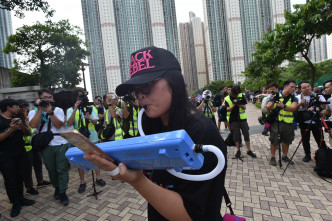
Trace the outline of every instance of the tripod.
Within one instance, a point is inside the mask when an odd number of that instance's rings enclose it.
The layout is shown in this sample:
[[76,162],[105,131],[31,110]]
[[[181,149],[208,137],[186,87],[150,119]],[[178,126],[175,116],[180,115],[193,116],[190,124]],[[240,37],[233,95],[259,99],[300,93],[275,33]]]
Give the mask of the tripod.
[[[319,127],[322,134],[322,125],[324,127],[326,132],[332,137],[330,133],[330,130],[325,121],[324,118],[320,112],[321,112],[320,108],[317,112],[314,112],[314,114],[310,121],[309,125],[308,126],[305,131],[305,134],[303,135],[308,135],[306,134],[310,133],[310,125],[312,125],[312,122],[319,123],[320,123],[321,126]],[[300,145],[303,141],[303,136],[302,138],[299,142],[299,143],[292,156],[290,159],[291,161],[289,161],[285,169],[282,174],[282,176],[283,176],[287,169],[290,163],[295,155]],[[319,148],[321,147],[320,145]],[[322,136],[324,135],[320,135]]]
[[94,171],[92,170],[91,169],[92,175],[93,186],[92,186],[94,190],[95,191],[91,194],[87,196],[90,197],[94,196],[96,199],[97,201],[98,198],[97,197],[102,191],[97,192],[96,189],[96,185],[94,177]]

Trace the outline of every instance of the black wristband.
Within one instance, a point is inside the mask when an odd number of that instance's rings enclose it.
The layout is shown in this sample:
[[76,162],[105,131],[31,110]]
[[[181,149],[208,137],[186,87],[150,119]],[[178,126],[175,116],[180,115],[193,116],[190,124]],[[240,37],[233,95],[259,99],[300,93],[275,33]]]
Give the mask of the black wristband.
[[54,111],[51,112],[47,114],[50,116],[51,115],[54,115]]

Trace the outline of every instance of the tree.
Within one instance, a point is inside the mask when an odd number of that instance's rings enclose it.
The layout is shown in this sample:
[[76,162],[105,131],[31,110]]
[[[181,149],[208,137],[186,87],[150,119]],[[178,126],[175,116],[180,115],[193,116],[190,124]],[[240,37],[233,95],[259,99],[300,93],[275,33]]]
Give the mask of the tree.
[[314,85],[316,76],[316,67],[311,61],[309,57],[309,50],[312,40],[315,38],[319,39],[323,35],[332,33],[332,0],[309,0],[306,4],[294,6],[295,10],[293,13],[286,11],[285,15],[286,21],[284,25],[283,36],[284,49],[288,54],[293,55],[300,53],[309,65],[311,69],[311,80],[312,86]]
[[16,61],[16,64],[13,70],[29,73],[34,76],[34,77],[42,87],[57,87],[72,88],[76,86],[81,80],[78,72],[83,59],[90,54],[83,47],[87,45],[77,36],[83,33],[79,27],[70,25],[68,20],[64,20],[54,23],[50,20],[42,24],[38,22],[30,27],[25,25],[17,30],[16,34],[9,36],[8,41],[3,51],[6,53],[17,53],[21,59]]
[[20,18],[24,18],[24,12],[22,11],[39,11],[39,10],[43,11],[46,15],[46,17],[52,17],[55,11],[54,9],[50,9],[49,7],[49,3],[45,0],[0,0],[0,9],[6,9],[4,10],[14,11],[16,16]]

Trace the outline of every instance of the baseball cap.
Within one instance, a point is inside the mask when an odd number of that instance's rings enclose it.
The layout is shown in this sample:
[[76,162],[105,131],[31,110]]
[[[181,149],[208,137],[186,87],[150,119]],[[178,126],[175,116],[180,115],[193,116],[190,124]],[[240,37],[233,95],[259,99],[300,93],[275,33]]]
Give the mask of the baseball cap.
[[18,106],[22,107],[23,106],[29,106],[29,103],[23,99],[19,99],[17,100]]
[[179,63],[174,54],[167,50],[153,46],[150,46],[136,51],[131,54],[130,65],[130,79],[116,87],[116,94],[119,96],[123,96],[133,91],[134,89],[134,85],[140,85],[149,83],[160,77],[168,71],[171,70],[177,70],[181,71],[181,67]]

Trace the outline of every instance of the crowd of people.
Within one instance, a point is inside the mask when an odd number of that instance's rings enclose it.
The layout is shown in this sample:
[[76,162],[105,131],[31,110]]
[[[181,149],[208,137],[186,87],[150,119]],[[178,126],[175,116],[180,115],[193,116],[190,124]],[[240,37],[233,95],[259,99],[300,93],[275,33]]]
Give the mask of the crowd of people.
[[[293,142],[295,134],[294,130],[299,126],[301,133],[302,146],[305,154],[303,158],[303,162],[308,162],[312,160],[310,142],[310,131],[312,132],[318,148],[327,148],[326,144],[324,140],[324,135],[322,129],[324,127],[322,123],[319,119],[321,113],[324,115],[328,123],[330,122],[331,110],[332,104],[330,104],[331,98],[327,101],[324,97],[330,97],[332,88],[330,88],[332,80],[326,81],[324,85],[325,91],[319,87],[315,87],[313,92],[309,81],[303,81],[296,85],[295,81],[289,80],[284,82],[281,88],[275,83],[263,87],[261,93],[258,93],[253,99],[253,95],[248,88],[242,94],[239,86],[220,87],[220,94],[216,95],[213,101],[217,98],[221,100],[221,105],[217,106],[212,104],[212,94],[209,95],[208,103],[206,102],[205,92],[212,93],[208,90],[204,91],[202,100],[199,103],[195,96],[191,96],[191,103],[207,116],[214,115],[215,109],[218,110],[217,114],[218,118],[217,123],[218,130],[220,131],[221,122],[224,122],[225,130],[231,131],[231,136],[238,150],[234,157],[241,157],[241,153],[240,149],[241,143],[241,133],[243,135],[247,149],[247,154],[255,159],[256,155],[250,149],[249,127],[247,121],[247,116],[245,112],[247,102],[251,101],[254,99],[261,105],[262,115],[257,119],[264,127],[261,135],[269,136],[271,153],[270,164],[276,167],[277,163],[275,155],[279,145],[281,145],[282,153],[281,160],[286,163],[295,164],[289,159],[288,155],[289,145]],[[207,103],[211,108],[207,109],[202,107],[203,103]]]
[[[221,87],[218,99],[214,100],[210,90],[205,90],[201,102],[194,96],[188,98],[179,62],[171,52],[160,48],[148,47],[134,52],[131,57],[130,68],[130,79],[117,87],[115,91],[94,98],[93,103],[89,102],[86,91],[78,90],[73,92],[63,91],[56,93],[48,89],[43,89],[38,92],[39,97],[34,103],[33,108],[29,110],[29,104],[22,100],[5,99],[0,102],[0,170],[3,176],[7,195],[12,204],[11,217],[19,216],[22,206],[32,206],[36,201],[25,198],[24,185],[28,195],[39,195],[38,190],[34,188],[31,169],[34,169],[38,187],[52,185],[54,189],[54,199],[59,200],[63,206],[67,206],[70,200],[66,193],[69,180],[69,165],[64,153],[72,146],[59,133],[66,131],[79,131],[93,143],[110,142],[139,136],[138,123],[138,113],[141,108],[145,109],[142,118],[142,129],[146,135],[184,129],[196,144],[213,145],[220,149],[227,160],[227,147],[220,134],[222,122],[224,122],[224,130],[230,131],[237,148],[236,157],[241,158],[242,133],[247,150],[247,155],[253,158],[258,157],[251,149],[246,107],[249,97],[243,94],[239,86]],[[224,187],[227,164],[220,174],[212,179],[198,182],[180,179],[163,170],[142,171],[129,169],[122,163],[117,165],[93,153],[83,156],[109,174],[114,178],[130,184],[148,201],[148,220],[223,220],[220,212],[222,199],[225,193]],[[293,125],[295,112],[311,112],[310,99],[317,94],[312,93],[309,82],[302,82],[298,85],[302,92],[294,96],[295,81],[286,81],[281,91],[276,83],[266,86],[257,98],[262,107],[262,116],[260,121],[265,124],[263,135],[270,133],[271,151],[270,165],[277,165],[275,155],[280,140],[282,148],[282,159],[285,163],[291,161],[287,156],[289,146],[294,139],[294,129]],[[303,139],[303,145],[305,153],[304,162],[308,162],[311,158],[310,146],[307,128],[311,130],[319,147],[326,148],[317,120],[314,125],[311,120],[306,119],[299,125]],[[217,159],[213,154],[203,153],[205,161],[202,168],[188,173],[197,175],[209,172],[217,165]],[[83,169],[77,169],[81,182],[77,184],[79,193],[84,193],[86,188],[85,173]],[[96,184],[105,187],[106,183],[101,175],[100,170],[96,170]],[[332,105],[322,106],[324,115],[331,115]],[[325,83],[326,93],[332,94],[332,80]],[[44,180],[42,168],[44,162],[50,181]],[[270,120],[270,115],[277,111],[274,121]],[[47,139],[46,145],[40,145]],[[319,99],[325,101],[322,95]]]

